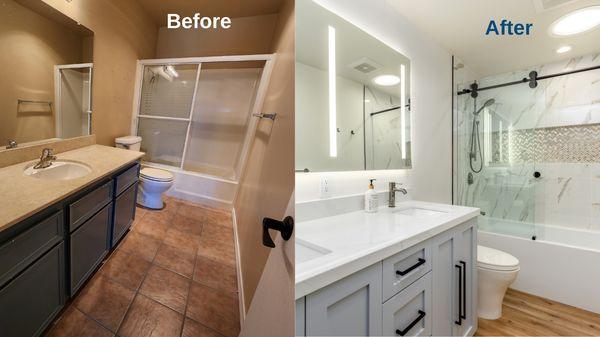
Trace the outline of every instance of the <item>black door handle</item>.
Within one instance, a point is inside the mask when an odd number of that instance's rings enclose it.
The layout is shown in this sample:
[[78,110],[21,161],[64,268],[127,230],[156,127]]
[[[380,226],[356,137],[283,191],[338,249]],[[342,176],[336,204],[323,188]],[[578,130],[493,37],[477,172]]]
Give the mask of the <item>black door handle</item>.
[[400,336],[404,336],[421,320],[426,316],[426,313],[424,311],[420,310],[418,310],[419,316],[414,320],[405,328],[401,330],[400,329],[396,329],[395,333]]
[[462,318],[463,320],[462,311],[462,305],[463,293],[462,295],[463,290],[462,279],[463,281],[462,274],[463,266],[456,263],[455,268],[458,268],[459,272],[458,273],[459,286],[458,288],[459,292],[459,296],[458,301],[459,302],[458,319],[455,323],[455,324],[460,325],[462,325]]
[[264,245],[271,248],[275,248],[275,244],[272,239],[269,233],[269,229],[280,231],[283,239],[287,241],[291,238],[293,232],[294,226],[294,220],[292,216],[287,216],[281,221],[265,217],[263,220],[263,236],[262,240]]
[[403,276],[409,273],[413,270],[426,263],[426,260],[421,258],[418,258],[418,262],[407,269],[403,271],[401,270],[397,270],[396,273],[398,275]]

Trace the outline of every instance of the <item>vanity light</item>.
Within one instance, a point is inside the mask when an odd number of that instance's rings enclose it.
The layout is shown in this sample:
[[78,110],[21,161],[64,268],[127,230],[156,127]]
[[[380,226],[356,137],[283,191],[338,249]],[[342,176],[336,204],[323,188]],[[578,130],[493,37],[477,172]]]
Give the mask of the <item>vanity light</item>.
[[331,26],[328,26],[328,62],[329,96],[329,135],[330,157],[337,157],[337,141],[336,108],[336,56],[335,49],[336,45],[335,38],[335,28]]
[[400,83],[400,79],[398,76],[392,75],[381,75],[374,78],[373,77],[373,82],[378,85],[383,86],[391,86],[396,85]]
[[401,63],[400,70],[400,100],[401,122],[401,144],[402,142],[401,151],[401,156],[404,161],[406,158],[406,151],[407,153],[406,146],[406,94],[405,71],[405,65]]
[[577,10],[565,15],[554,22],[550,27],[550,34],[556,36],[567,36],[574,35],[588,31],[595,28],[600,25],[600,6],[593,6]]
[[558,48],[556,51],[556,53],[560,54],[565,53],[571,50],[572,48],[573,47],[566,45],[568,46],[563,46]]

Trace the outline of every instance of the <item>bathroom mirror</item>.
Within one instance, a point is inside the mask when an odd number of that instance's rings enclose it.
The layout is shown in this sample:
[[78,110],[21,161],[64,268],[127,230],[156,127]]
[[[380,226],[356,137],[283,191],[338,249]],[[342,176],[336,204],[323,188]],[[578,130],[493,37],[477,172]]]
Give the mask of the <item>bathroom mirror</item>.
[[348,22],[312,1],[298,1],[297,5],[296,58],[296,172],[376,170],[411,168],[410,95],[410,59]]
[[0,60],[0,151],[12,148],[38,144],[55,140],[86,135],[91,133],[91,97],[93,32],[47,5],[43,1],[31,0],[3,0],[0,12],[0,39],[2,46]]

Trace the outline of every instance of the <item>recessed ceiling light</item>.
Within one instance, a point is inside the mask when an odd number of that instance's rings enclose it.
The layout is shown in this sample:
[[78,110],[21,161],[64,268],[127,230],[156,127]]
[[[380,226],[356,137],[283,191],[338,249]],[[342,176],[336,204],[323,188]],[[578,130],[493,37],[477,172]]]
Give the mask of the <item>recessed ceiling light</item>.
[[577,10],[565,15],[554,22],[550,27],[550,34],[556,36],[569,36],[585,32],[600,26],[600,6],[592,6],[590,7],[584,8]]
[[563,46],[558,48],[557,50],[556,48],[556,53],[560,54],[565,53],[571,50],[572,48],[573,47],[566,45],[568,46]]
[[381,75],[374,78],[373,81],[375,84],[383,86],[391,86],[396,85],[400,83],[400,79],[398,76],[392,75]]

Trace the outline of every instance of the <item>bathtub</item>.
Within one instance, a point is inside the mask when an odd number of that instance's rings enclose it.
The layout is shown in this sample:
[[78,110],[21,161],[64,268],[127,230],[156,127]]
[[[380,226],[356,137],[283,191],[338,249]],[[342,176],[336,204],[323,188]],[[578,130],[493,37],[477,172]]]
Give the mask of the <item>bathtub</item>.
[[[480,227],[478,233],[479,244],[505,251],[519,258],[521,269],[516,280],[511,286],[512,288],[600,314],[600,232],[555,226],[535,224],[525,224],[513,221],[480,217]],[[533,241],[530,234],[535,234],[537,239]]]

